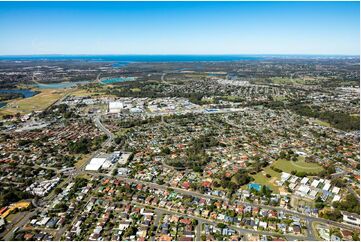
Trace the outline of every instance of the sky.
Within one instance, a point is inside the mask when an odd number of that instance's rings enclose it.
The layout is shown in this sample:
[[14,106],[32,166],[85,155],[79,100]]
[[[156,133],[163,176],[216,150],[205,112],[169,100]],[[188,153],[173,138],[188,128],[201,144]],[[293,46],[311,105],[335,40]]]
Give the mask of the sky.
[[67,54],[255,54],[304,54],[327,55],[360,55],[360,9],[359,2],[0,2],[0,55]]

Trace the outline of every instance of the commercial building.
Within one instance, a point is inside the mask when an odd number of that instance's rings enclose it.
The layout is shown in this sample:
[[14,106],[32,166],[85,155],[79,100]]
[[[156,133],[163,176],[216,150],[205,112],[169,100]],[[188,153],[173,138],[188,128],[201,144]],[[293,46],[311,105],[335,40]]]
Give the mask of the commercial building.
[[117,113],[121,112],[121,109],[122,111],[124,107],[124,103],[119,101],[115,101],[113,102],[109,102],[108,108],[108,112],[111,113]]
[[91,159],[90,163],[85,167],[85,170],[90,171],[98,171],[103,165],[106,160],[106,158],[102,158],[99,157]]

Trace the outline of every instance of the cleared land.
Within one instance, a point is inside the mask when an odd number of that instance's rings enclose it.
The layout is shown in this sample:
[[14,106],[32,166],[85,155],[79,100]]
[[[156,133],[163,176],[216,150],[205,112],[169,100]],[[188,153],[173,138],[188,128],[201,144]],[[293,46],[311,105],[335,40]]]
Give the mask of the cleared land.
[[[251,176],[256,180],[254,182],[259,184],[267,186],[272,189],[275,193],[280,193],[279,188],[276,184],[275,181],[280,179],[281,175],[277,172],[271,169],[270,166],[269,166],[264,169],[264,170],[254,175]],[[269,178],[265,175],[267,174],[271,176],[270,178]]]
[[317,124],[321,126],[327,127],[331,127],[330,123],[316,119],[315,122]]
[[44,89],[38,94],[32,97],[14,100],[8,103],[6,107],[3,108],[0,112],[0,116],[2,116],[8,114],[14,114],[19,113],[24,114],[29,113],[33,111],[39,111],[43,110],[48,107],[55,102],[64,95],[67,93],[62,90],[46,89]]
[[283,159],[280,159],[276,161],[272,164],[272,166],[281,170],[285,172],[291,173],[292,171],[301,172],[305,172],[318,173],[322,171],[323,169],[321,166],[315,163],[309,163],[304,161],[304,157],[299,157],[297,162],[296,160],[296,162]]
[[[280,179],[281,173],[275,171],[270,168],[272,166],[281,170],[285,172],[291,173],[292,171],[301,172],[319,173],[324,169],[320,165],[313,163],[308,163],[304,161],[304,157],[299,157],[298,161],[295,162],[283,159],[280,159],[276,161],[270,166],[266,167],[263,171],[251,176],[255,179],[254,182],[263,185],[267,186],[273,190],[274,192],[279,193],[281,188],[277,186],[275,182]],[[271,176],[269,179],[266,175],[267,174]],[[244,188],[246,189],[246,185]]]
[[91,154],[86,154],[88,155],[82,155],[78,158],[79,160],[75,163],[75,167],[78,169],[84,166],[89,160],[91,156]]

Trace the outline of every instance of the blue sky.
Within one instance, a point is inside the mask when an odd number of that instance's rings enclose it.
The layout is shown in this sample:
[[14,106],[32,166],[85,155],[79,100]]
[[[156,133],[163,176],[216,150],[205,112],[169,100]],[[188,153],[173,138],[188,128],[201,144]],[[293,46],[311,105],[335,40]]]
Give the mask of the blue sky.
[[336,54],[359,55],[360,21],[359,2],[102,2],[0,2],[0,55],[43,54]]

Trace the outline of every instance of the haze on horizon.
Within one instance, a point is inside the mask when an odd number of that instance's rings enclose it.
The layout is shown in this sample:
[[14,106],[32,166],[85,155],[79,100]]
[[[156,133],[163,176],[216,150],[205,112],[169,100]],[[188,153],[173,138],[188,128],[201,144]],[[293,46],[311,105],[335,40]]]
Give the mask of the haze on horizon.
[[360,2],[0,2],[0,55],[85,54],[302,54],[325,55],[359,55],[360,29]]

